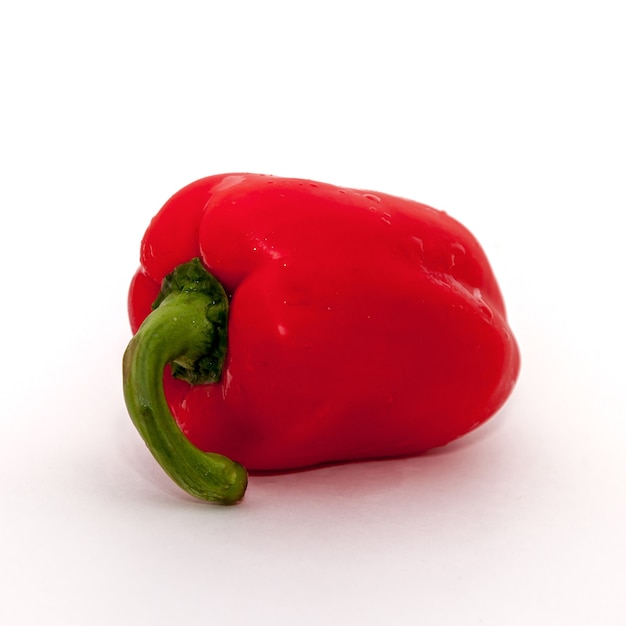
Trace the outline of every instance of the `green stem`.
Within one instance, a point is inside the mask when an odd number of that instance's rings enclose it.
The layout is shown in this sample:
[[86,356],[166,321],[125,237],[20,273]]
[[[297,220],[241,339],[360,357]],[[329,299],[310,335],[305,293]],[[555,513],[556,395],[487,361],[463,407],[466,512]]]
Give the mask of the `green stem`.
[[198,498],[223,504],[232,504],[242,499],[247,485],[247,472],[242,466],[219,454],[203,452],[191,444],[179,428],[170,412],[163,389],[163,370],[170,363],[174,375],[193,384],[216,382],[220,378],[226,351],[226,342],[228,299],[218,281],[206,271],[198,259],[188,263],[180,266],[164,280],[162,291],[151,312],[128,345],[123,359],[124,393],[127,407],[132,420],[152,454],[167,474],[186,492]]

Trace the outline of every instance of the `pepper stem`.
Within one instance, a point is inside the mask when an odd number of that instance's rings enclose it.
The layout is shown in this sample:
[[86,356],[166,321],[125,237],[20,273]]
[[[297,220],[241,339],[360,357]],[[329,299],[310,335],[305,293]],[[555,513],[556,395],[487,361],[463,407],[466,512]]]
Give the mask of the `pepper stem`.
[[131,419],[156,460],[175,483],[188,493],[200,499],[225,504],[233,504],[242,499],[247,485],[247,472],[241,465],[220,454],[203,452],[190,443],[177,425],[169,409],[163,387],[163,370],[170,363],[173,375],[194,384],[216,382],[220,378],[226,353],[228,298],[221,285],[203,266],[198,258],[180,266],[164,279],[161,293],[153,306],[153,311],[145,320],[127,347],[123,361],[124,396]]

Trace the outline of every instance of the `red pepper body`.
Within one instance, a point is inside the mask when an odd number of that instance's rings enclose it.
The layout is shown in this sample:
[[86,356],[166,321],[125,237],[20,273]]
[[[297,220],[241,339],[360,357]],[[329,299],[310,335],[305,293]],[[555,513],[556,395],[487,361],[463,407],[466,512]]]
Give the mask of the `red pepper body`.
[[169,408],[188,439],[200,449],[224,454],[253,470],[284,470],[329,462],[416,454],[447,443],[481,425],[501,407],[513,389],[519,370],[519,350],[507,322],[502,296],[483,250],[468,230],[446,214],[416,202],[376,192],[353,190],[310,181],[245,174],[227,174],[198,180],[175,194],[152,220],[141,245],[141,267],[130,286],[129,307],[133,332],[149,313],[163,278],[177,266],[197,256],[231,296],[227,360],[219,383],[193,386],[165,372],[164,385]]

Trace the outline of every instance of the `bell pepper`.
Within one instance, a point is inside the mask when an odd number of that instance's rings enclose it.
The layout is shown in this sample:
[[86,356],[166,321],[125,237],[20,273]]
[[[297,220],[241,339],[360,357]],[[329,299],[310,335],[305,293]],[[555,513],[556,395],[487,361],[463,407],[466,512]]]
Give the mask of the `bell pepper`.
[[124,355],[124,393],[130,416],[157,461],[178,485],[197,498],[231,504],[243,498],[248,471],[284,471],[336,462],[413,455],[444,445],[477,428],[497,412],[512,392],[520,367],[519,349],[507,321],[502,295],[484,251],[471,233],[446,213],[408,199],[305,180],[236,173],[206,177],[187,186],[170,198],[150,223],[141,244],[140,263],[129,290],[129,318],[134,335]]

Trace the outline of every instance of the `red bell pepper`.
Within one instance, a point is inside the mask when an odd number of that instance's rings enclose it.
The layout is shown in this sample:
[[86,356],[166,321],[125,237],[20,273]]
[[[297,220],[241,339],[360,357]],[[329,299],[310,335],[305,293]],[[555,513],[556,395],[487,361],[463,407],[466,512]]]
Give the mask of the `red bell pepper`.
[[333,462],[417,454],[452,441],[481,425],[503,405],[516,381],[520,365],[518,346],[508,325],[502,296],[485,253],[470,232],[447,214],[416,202],[381,193],[343,188],[310,181],[246,174],[224,174],[198,180],[175,194],[152,220],[141,245],[141,267],[132,280],[129,297],[130,321],[134,335],[124,356],[125,400],[134,423],[164,470],[185,490],[200,498],[225,503],[240,501],[247,485],[247,470],[286,470]]

